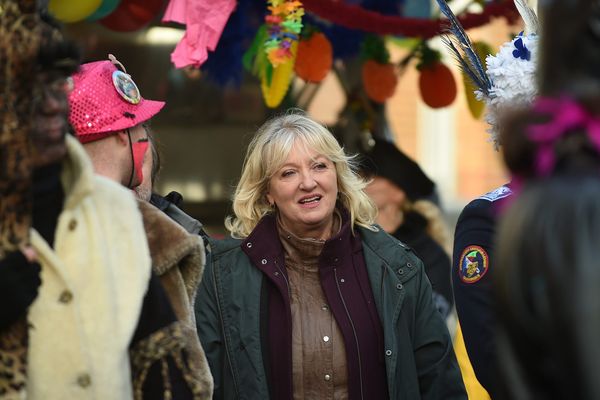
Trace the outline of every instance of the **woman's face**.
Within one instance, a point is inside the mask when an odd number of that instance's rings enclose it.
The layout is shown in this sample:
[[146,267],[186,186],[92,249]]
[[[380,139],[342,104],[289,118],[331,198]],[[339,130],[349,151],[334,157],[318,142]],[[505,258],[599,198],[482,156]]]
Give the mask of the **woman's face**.
[[406,196],[405,192],[388,179],[382,177],[376,176],[365,189],[365,191],[375,204],[378,209],[377,222],[386,232],[391,233],[395,232],[402,223],[401,209],[406,200]]
[[386,207],[392,207],[399,211],[406,199],[406,195],[405,192],[388,179],[377,176],[376,175],[365,189],[365,192],[373,201],[379,210]]
[[327,239],[331,234],[334,210],[338,193],[337,180],[337,175],[334,163],[326,157],[296,142],[293,146],[287,158],[282,166],[269,181],[267,196],[268,203],[276,205],[280,217],[285,227],[299,237],[309,238]]

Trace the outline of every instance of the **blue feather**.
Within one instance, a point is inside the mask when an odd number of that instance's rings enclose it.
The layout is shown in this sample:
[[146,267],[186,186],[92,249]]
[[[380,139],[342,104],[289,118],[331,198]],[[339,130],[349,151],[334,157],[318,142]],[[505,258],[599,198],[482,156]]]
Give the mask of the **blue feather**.
[[461,70],[466,74],[476,87],[480,89],[485,95],[489,95],[489,91],[487,87],[487,82],[481,78],[480,74],[474,71],[470,65],[463,57],[450,38],[446,36],[441,36],[442,41],[452,53],[455,59],[458,63]]
[[442,13],[449,20],[449,25],[447,28],[447,36],[443,38],[444,43],[453,54],[459,63],[460,67],[469,77],[478,89],[488,96],[492,83],[484,68],[478,55],[465,31],[445,0],[436,0]]

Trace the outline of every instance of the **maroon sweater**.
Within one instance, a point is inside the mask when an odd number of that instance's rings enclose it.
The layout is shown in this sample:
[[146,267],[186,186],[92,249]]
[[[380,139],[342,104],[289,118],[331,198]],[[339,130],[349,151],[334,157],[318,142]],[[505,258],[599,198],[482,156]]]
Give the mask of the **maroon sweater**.
[[[388,399],[384,352],[383,333],[373,296],[362,251],[362,243],[356,230],[353,234],[347,212],[342,212],[342,226],[339,233],[326,241],[319,262],[321,284],[331,310],[344,338],[347,361],[349,399]],[[287,274],[284,262],[284,252],[278,236],[275,216],[265,216],[242,244],[242,248],[253,264],[265,274],[261,304],[263,343],[263,351],[271,399],[293,399],[292,376],[292,333],[290,303],[288,292]]]

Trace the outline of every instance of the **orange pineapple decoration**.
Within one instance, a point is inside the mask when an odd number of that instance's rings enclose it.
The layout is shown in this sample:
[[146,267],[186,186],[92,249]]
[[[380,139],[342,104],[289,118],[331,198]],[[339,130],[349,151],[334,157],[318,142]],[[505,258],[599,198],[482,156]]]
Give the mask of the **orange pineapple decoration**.
[[333,61],[333,51],[331,43],[323,33],[314,31],[307,34],[306,38],[301,39],[298,45],[298,50],[294,68],[297,76],[306,81],[317,83],[323,80],[331,69]]
[[419,88],[423,102],[432,108],[442,108],[450,105],[455,100],[457,93],[457,86],[453,75],[450,69],[440,61],[441,57],[440,53],[428,47],[426,43],[423,43],[420,50],[420,54],[421,60],[417,67],[420,72],[419,79]]
[[362,55],[365,60],[362,67],[362,76],[363,86],[368,97],[372,100],[379,103],[383,103],[394,94],[397,83],[397,77],[394,65],[389,62],[389,53],[385,46],[385,42],[380,37],[374,36],[367,36],[363,44]]

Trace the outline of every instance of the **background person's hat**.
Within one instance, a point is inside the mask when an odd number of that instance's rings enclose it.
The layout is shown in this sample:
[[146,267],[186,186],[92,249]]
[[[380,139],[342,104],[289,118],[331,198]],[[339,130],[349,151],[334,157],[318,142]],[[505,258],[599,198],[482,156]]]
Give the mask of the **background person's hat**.
[[[111,57],[111,61],[103,61],[93,62],[82,65],[78,73],[73,75],[73,89],[69,96],[70,110],[69,120],[79,140],[83,143],[101,139],[121,130],[133,127],[150,119],[160,111],[165,103],[158,101],[147,100],[142,97],[137,86],[118,61]],[[115,64],[122,67],[121,71]]]
[[402,152],[392,143],[388,141],[374,138],[375,143],[369,152],[363,154],[359,163],[359,168],[362,174],[368,177],[379,176],[388,179],[404,191],[409,199],[414,201],[431,196],[433,194],[435,186],[434,182],[430,180],[417,163]]

